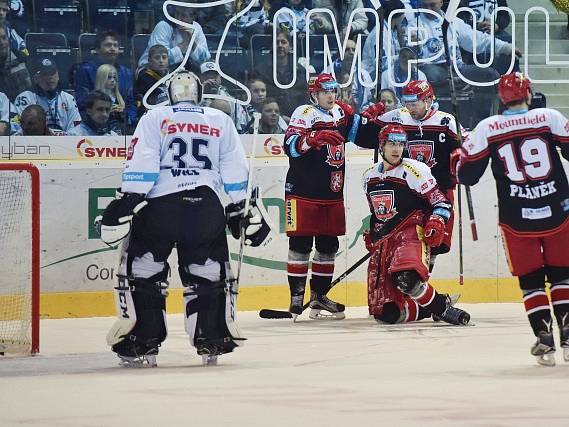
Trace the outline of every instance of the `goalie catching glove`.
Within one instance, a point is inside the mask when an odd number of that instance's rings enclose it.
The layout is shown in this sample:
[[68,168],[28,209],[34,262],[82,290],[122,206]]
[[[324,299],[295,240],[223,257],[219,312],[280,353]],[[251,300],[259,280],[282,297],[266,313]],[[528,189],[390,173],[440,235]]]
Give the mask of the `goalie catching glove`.
[[230,203],[225,209],[228,227],[232,235],[236,239],[240,239],[243,231],[245,238],[244,244],[249,246],[258,247],[265,241],[271,230],[267,220],[268,215],[259,199],[259,188],[257,187],[253,190],[250,202],[248,212],[245,212],[245,200],[235,203]]
[[128,235],[130,231],[132,218],[143,208],[148,204],[143,194],[131,193],[121,193],[117,191],[117,196],[122,196],[114,200],[107,206],[102,216],[98,216],[95,220],[95,226],[98,230],[102,241],[110,245],[118,242]]

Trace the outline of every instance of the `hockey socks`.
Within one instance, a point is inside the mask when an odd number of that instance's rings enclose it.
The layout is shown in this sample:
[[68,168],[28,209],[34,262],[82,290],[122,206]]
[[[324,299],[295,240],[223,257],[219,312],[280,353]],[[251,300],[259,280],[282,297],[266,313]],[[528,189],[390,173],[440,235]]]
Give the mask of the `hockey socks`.
[[404,316],[401,322],[411,322],[421,320],[425,318],[431,317],[431,312],[426,308],[420,306],[417,301],[409,297],[405,297],[404,308]]
[[536,337],[543,331],[551,334],[551,329],[552,321],[549,300],[543,287],[538,289],[528,290],[523,290],[523,300],[529,322]]

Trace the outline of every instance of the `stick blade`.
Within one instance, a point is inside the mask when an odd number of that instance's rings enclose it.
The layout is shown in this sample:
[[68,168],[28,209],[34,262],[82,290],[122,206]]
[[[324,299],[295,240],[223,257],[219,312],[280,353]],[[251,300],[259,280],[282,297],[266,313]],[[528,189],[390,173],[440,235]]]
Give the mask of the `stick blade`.
[[286,311],[278,310],[266,309],[262,309],[259,313],[259,317],[266,319],[290,319],[292,318],[292,314],[290,312]]

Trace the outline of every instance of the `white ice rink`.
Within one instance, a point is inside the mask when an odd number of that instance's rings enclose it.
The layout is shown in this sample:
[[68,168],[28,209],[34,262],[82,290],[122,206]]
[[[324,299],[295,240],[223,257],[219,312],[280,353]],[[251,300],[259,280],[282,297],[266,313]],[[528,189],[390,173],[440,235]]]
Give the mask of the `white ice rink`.
[[42,320],[41,354],[36,357],[17,358],[9,357],[0,359],[0,426],[155,426],[262,427],[339,426],[569,426],[569,364],[563,362],[561,351],[557,353],[557,367],[539,367],[528,353],[534,340],[521,304],[475,304],[462,306],[471,312],[475,327],[453,327],[426,321],[412,324],[391,326],[379,325],[367,318],[365,308],[348,308],[346,321],[311,321],[307,317],[294,325],[290,320],[263,320],[254,312],[240,312],[240,325],[248,342],[233,354],[221,357],[217,367],[201,367],[201,360],[189,346],[181,315],[169,316],[169,336],[158,357],[159,368],[150,369],[126,369],[117,366],[117,358],[106,348],[105,335],[114,318]]

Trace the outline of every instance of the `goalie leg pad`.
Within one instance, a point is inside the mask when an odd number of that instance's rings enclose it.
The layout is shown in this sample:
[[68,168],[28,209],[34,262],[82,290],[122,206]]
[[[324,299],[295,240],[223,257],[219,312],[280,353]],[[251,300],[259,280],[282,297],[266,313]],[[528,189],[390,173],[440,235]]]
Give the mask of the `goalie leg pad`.
[[158,348],[166,338],[167,334],[165,303],[168,284],[165,280],[168,273],[168,266],[163,271],[147,279],[141,278],[126,279],[123,275],[119,280],[119,285],[116,289],[117,303],[119,310],[119,318],[107,336],[107,341],[113,351],[123,356],[136,357],[147,354],[157,354]]
[[232,352],[235,347],[241,345],[243,340],[234,322],[235,318],[235,299],[237,291],[234,287],[235,281],[228,272],[228,266],[208,259],[204,265],[192,264],[188,267],[179,270],[182,283],[186,289],[184,291],[184,298],[186,310],[185,327],[190,338],[190,342],[197,350],[198,354],[217,355]]

